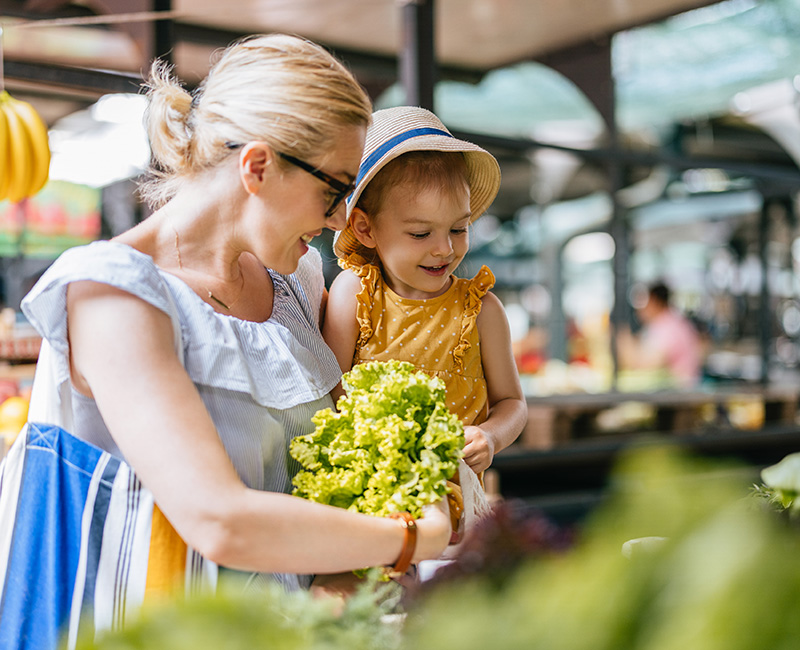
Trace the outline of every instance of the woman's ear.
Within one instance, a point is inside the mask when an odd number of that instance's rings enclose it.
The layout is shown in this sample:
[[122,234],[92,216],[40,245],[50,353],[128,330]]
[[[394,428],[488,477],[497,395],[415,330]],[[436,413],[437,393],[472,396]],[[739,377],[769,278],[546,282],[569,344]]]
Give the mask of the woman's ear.
[[270,146],[263,142],[251,142],[244,146],[239,156],[239,171],[242,182],[245,189],[248,194],[257,194],[266,179],[268,167],[272,164],[275,156],[274,152]]
[[362,245],[368,248],[376,248],[376,243],[372,235],[372,223],[370,218],[361,208],[354,208],[350,217],[350,225],[355,236]]

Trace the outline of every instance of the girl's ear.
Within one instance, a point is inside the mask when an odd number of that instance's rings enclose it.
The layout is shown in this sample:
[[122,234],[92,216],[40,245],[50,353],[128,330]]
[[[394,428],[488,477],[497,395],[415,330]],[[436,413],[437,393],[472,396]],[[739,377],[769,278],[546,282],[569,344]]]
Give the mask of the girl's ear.
[[257,194],[266,179],[268,167],[272,164],[275,156],[274,152],[270,146],[263,142],[250,142],[242,148],[239,157],[239,172],[245,191],[249,194]]
[[376,243],[372,235],[372,225],[370,217],[360,208],[354,208],[350,217],[350,224],[355,236],[362,245],[368,248],[376,248]]

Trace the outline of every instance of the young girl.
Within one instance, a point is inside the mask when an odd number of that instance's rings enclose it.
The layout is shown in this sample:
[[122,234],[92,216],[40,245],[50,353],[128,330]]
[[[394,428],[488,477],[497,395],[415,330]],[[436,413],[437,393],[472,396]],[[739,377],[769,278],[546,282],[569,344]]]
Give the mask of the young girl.
[[[348,223],[335,239],[334,248],[344,271],[336,277],[330,289],[323,332],[344,373],[356,364],[374,360],[402,359],[445,382],[449,405],[465,425],[464,463],[478,475],[491,465],[494,455],[514,441],[526,423],[527,409],[511,349],[509,328],[501,302],[489,291],[495,278],[485,265],[473,279],[458,279],[453,274],[469,249],[469,225],[489,207],[499,189],[500,169],[493,156],[476,145],[454,138],[434,114],[418,107],[400,107],[374,112],[353,194],[347,204]],[[469,525],[469,511],[464,471],[461,478]]]

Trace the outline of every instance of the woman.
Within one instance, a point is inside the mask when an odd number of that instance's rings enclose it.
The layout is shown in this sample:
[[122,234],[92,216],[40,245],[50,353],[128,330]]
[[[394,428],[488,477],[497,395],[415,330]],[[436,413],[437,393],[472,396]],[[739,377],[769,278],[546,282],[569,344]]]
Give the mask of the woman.
[[[227,48],[193,97],[180,87],[163,66],[154,66],[149,92],[148,128],[155,162],[155,178],[142,189],[156,211],[148,219],[115,239],[68,251],[52,266],[24,301],[23,310],[49,343],[57,360],[58,382],[71,382],[73,433],[125,459],[152,492],[158,506],[186,543],[218,565],[249,572],[282,573],[288,587],[304,584],[295,574],[333,573],[366,566],[392,565],[403,552],[407,533],[403,521],[364,516],[291,497],[286,446],[291,437],[311,431],[313,412],[332,404],[328,394],[340,377],[335,357],[321,340],[318,325],[323,288],[320,257],[308,244],[327,227],[337,230],[344,226],[344,199],[352,190],[370,114],[369,100],[347,70],[320,47],[296,37],[273,35],[248,39]],[[450,535],[447,516],[435,507],[419,523],[415,560],[438,557]],[[173,300],[183,348],[176,352],[170,314]]]

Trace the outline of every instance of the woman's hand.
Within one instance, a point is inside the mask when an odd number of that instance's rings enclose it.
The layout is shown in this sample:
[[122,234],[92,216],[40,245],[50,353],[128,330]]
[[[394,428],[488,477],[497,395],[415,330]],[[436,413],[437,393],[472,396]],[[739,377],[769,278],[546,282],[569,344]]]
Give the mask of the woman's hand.
[[484,431],[480,427],[472,426],[466,426],[464,429],[466,443],[464,449],[464,454],[463,458],[467,465],[477,474],[489,468],[493,460],[495,451],[495,447],[493,439]]
[[423,507],[423,516],[416,520],[418,532],[416,549],[412,559],[412,564],[423,560],[439,558],[449,543],[452,530],[447,499],[443,498],[438,503]]

